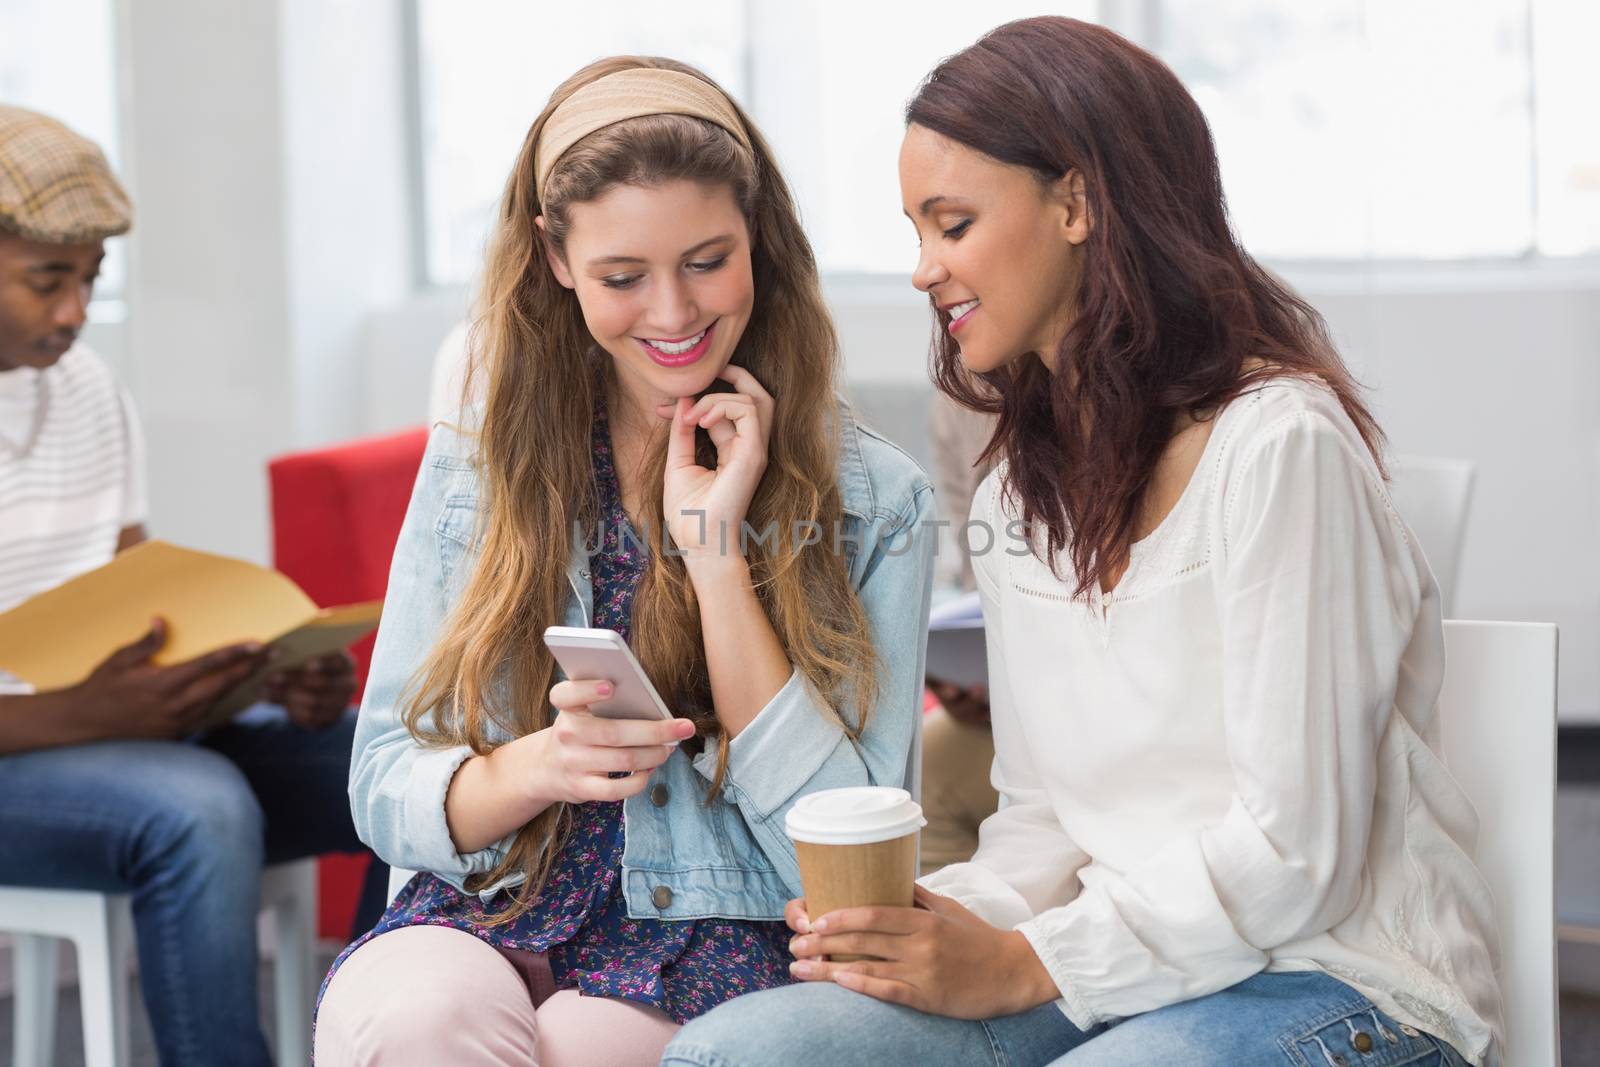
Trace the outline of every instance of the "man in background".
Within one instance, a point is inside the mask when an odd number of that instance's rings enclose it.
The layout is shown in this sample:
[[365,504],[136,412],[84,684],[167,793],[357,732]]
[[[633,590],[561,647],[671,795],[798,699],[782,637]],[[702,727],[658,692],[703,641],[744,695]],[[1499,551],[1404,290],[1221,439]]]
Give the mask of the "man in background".
[[[146,635],[110,656],[81,685],[36,693],[0,673],[0,884],[131,893],[143,994],[162,1063],[266,1065],[272,1061],[258,1019],[256,921],[262,865],[333,851],[359,851],[345,790],[354,726],[352,661],[344,653],[269,677],[268,699],[218,728],[195,734],[220,696],[267,660],[259,645],[236,645],[169,667],[151,662],[165,640],[164,623],[155,619]],[[0,611],[97,566],[145,538],[146,507],[142,436],[131,402],[106,365],[78,340],[107,240],[131,228],[131,204],[97,147],[48,117],[0,105]]]

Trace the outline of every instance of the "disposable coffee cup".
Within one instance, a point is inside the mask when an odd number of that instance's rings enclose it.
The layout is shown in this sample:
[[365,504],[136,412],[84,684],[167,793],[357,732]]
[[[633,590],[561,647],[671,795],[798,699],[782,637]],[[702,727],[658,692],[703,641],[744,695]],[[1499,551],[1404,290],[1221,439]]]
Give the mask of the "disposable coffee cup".
[[[795,844],[808,914],[814,919],[841,908],[868,906],[913,906],[919,829],[926,824],[920,807],[904,789],[880,787],[854,787],[821,791],[802,797],[786,814],[786,830]],[[876,958],[865,955],[832,955],[835,962]]]

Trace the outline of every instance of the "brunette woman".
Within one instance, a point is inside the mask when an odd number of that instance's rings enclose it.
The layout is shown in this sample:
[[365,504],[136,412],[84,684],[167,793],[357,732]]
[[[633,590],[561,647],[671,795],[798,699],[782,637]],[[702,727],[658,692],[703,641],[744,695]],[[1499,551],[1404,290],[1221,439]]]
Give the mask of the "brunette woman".
[[[909,106],[900,166],[904,205],[922,243],[914,281],[937,309],[937,385],[966,406],[999,414],[989,453],[1001,459],[972,506],[997,539],[974,563],[985,611],[1000,810],[984,823],[976,857],[923,878],[918,909],[856,909],[809,917],[799,899],[789,908],[800,987],[743,997],[680,1033],[663,1062],[728,1067],[786,1064],[1312,1065],[1496,1063],[1501,1027],[1491,895],[1470,857],[1476,817],[1440,760],[1436,703],[1444,666],[1439,594],[1426,561],[1386,494],[1380,432],[1315,312],[1245,254],[1228,225],[1212,142],[1200,109],[1165,65],[1103,27],[1043,17],[1003,26],[934,69]],[[865,953],[878,961],[828,963],[833,953]]]

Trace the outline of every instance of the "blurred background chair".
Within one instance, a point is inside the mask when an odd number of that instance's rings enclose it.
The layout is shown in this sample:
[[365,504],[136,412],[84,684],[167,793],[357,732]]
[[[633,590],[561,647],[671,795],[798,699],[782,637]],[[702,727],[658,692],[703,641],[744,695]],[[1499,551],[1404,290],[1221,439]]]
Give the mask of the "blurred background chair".
[[1554,824],[1557,657],[1557,627],[1547,624],[1451,621],[1445,623],[1446,669],[1439,710],[1445,763],[1476,809],[1480,820],[1474,859],[1493,892],[1501,945],[1499,981],[1505,1009],[1506,1043],[1503,1062],[1513,1065],[1560,1065],[1554,878]]
[[1465,460],[1412,456],[1395,456],[1390,463],[1390,495],[1394,505],[1420,542],[1440,589],[1443,613],[1447,619],[1455,614],[1455,597],[1461,554],[1475,474],[1475,465]]
[[[16,1067],[47,1067],[54,1062],[61,940],[71,941],[76,948],[86,1067],[125,1067],[129,1062],[128,969],[134,934],[129,896],[91,891],[0,887],[0,928],[13,934],[15,1005],[13,1060]],[[302,1067],[310,1061],[310,1019],[314,991],[312,922],[317,898],[315,860],[305,859],[266,868],[262,880],[262,910],[273,917],[275,1020],[275,1051],[280,1067]]]

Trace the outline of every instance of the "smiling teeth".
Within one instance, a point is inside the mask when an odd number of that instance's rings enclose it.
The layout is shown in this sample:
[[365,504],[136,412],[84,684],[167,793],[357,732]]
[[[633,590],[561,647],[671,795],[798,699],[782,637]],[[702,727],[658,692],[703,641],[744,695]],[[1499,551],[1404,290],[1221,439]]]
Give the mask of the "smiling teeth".
[[956,305],[949,309],[949,314],[952,321],[958,320],[979,305],[980,300],[975,299]]
[[674,342],[652,339],[645,339],[646,343],[657,350],[670,355],[682,354],[690,350],[704,338],[706,330],[703,330],[698,334],[678,342]]

